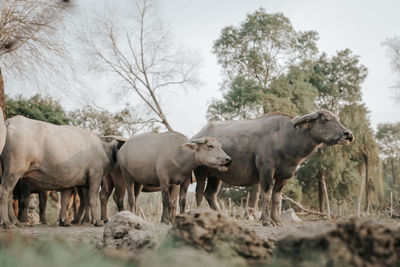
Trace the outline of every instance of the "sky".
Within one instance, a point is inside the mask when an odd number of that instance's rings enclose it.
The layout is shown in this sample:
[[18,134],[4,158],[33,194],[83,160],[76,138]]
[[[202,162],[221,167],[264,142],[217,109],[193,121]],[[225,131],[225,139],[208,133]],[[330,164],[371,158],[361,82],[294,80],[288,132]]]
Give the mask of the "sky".
[[[337,51],[349,48],[355,54],[360,56],[360,62],[368,68],[368,76],[366,81],[363,85],[363,98],[370,111],[371,121],[374,129],[378,123],[400,121],[400,104],[395,104],[391,87],[394,83],[395,77],[390,68],[382,43],[385,39],[400,35],[400,1],[388,0],[382,1],[362,0],[338,0],[334,1],[318,0],[204,0],[161,0],[160,17],[168,24],[174,39],[176,43],[198,53],[202,61],[202,66],[200,70],[200,79],[202,83],[198,88],[186,91],[178,91],[165,95],[163,101],[163,107],[172,127],[176,130],[190,137],[197,133],[206,123],[206,110],[212,98],[220,99],[221,69],[211,51],[214,42],[220,35],[222,28],[230,25],[237,26],[245,19],[246,15],[262,7],[269,13],[282,12],[291,22],[295,30],[313,30],[318,32],[319,36],[318,47],[320,52],[325,52],[332,56]],[[102,84],[95,78],[89,76],[85,77],[88,95],[92,96],[94,102],[101,107],[115,112],[123,103],[106,94],[107,89],[107,75],[101,78]],[[85,6],[86,12],[90,12],[93,5],[98,5],[99,1],[86,0],[78,3]],[[60,98],[61,103],[71,109],[71,104],[64,98]]]

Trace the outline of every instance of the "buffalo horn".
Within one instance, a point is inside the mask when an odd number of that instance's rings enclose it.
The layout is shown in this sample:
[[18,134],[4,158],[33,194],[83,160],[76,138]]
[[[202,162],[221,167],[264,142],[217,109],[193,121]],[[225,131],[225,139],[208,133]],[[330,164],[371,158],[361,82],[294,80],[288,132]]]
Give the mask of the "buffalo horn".
[[313,121],[311,120],[316,120],[318,118],[319,114],[318,112],[314,112],[314,113],[307,114],[299,117],[297,117],[294,119],[293,120],[294,127],[295,127],[300,124],[306,122]]

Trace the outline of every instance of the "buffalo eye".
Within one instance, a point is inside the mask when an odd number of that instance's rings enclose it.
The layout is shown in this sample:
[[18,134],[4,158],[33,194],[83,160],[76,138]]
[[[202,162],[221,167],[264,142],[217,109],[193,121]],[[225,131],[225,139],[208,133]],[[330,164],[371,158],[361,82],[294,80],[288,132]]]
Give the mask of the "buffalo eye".
[[214,148],[214,146],[210,144],[206,146],[209,148]]

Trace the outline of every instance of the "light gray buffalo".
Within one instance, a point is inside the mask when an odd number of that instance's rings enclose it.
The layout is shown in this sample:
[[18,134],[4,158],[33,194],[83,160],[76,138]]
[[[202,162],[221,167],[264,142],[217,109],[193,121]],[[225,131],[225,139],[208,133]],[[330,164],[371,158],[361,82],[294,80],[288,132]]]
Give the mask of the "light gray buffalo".
[[1,109],[0,110],[0,153],[1,153],[4,147],[6,140],[6,128],[3,113]]
[[122,146],[118,153],[118,162],[127,188],[129,205],[132,212],[135,205],[134,192],[136,186],[142,187],[143,186],[160,187],[162,194],[163,207],[162,222],[169,223],[173,221],[172,213],[174,204],[171,198],[169,189],[171,184],[174,184],[183,186],[186,181],[191,178],[192,172],[196,167],[205,166],[217,169],[222,172],[227,170],[231,162],[231,158],[222,150],[221,146],[215,138],[209,137],[204,137],[194,140],[189,140],[182,134],[175,132],[160,133],[162,134],[151,133],[138,135],[131,138]]
[[[281,225],[277,213],[277,209],[283,187],[289,178],[293,176],[297,166],[321,144],[333,145],[350,143],[353,139],[353,133],[341,124],[337,115],[325,110],[321,110],[294,119],[286,115],[280,114],[268,114],[252,120],[216,122],[210,122],[197,134],[192,138],[196,139],[205,136],[215,137],[222,145],[224,151],[232,157],[233,163],[227,172],[220,172],[213,169],[201,167],[196,169],[195,174],[197,182],[196,195],[197,204],[199,205],[204,194],[209,204],[212,209],[220,210],[216,199],[222,181],[234,186],[249,186],[260,183],[262,204],[262,225]],[[269,202],[272,196],[271,215],[268,210]],[[206,177],[208,177],[206,190],[204,191]]]
[[96,135],[84,129],[73,126],[60,126],[26,118],[22,116],[16,116],[6,121],[7,131],[6,144],[1,156],[4,163],[4,169],[0,189],[0,221],[6,228],[17,222],[15,215],[10,206],[11,202],[12,191],[20,178],[27,179],[36,187],[47,190],[65,191],[80,186],[89,188],[89,202],[92,214],[93,222],[98,226],[103,224],[100,220],[96,208],[96,202],[102,178],[109,172],[115,163],[117,146],[104,142]]
[[[124,202],[126,187],[125,182],[122,176],[119,166],[115,166],[112,170],[107,176],[103,177],[103,183],[100,192],[101,214],[101,218],[104,222],[108,222],[107,207],[108,200],[112,192],[114,191],[113,198],[118,209],[118,211],[124,210]],[[188,179],[182,187],[178,185],[171,185],[170,192],[171,202],[173,203],[177,203],[178,197],[179,196],[180,213],[184,213],[186,204],[186,194],[189,186],[192,182],[192,179]],[[141,186],[135,186],[134,194],[135,204],[137,204],[138,195],[142,192],[157,192],[161,191],[161,187]],[[176,213],[175,208],[177,204],[174,204],[174,207],[171,212],[174,214]],[[134,208],[136,213],[137,211],[136,206]]]

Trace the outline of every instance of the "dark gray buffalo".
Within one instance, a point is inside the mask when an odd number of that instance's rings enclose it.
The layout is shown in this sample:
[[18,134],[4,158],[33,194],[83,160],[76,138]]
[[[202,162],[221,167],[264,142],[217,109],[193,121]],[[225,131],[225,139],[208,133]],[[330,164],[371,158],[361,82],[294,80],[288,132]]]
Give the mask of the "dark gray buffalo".
[[[220,172],[216,170],[202,167],[196,169],[195,173],[197,181],[196,198],[199,206],[204,193],[211,209],[220,210],[216,198],[222,180],[230,185],[243,186],[249,186],[260,183],[261,187],[262,209],[262,225],[279,225],[280,221],[277,215],[277,208],[283,186],[294,173],[300,162],[313,152],[315,148],[323,144],[332,145],[350,143],[353,139],[353,134],[339,122],[338,116],[326,110],[322,110],[293,119],[288,116],[280,114],[268,114],[253,120],[211,122],[192,138],[200,138],[204,136],[213,136],[222,144],[223,150],[232,157],[233,163],[227,172]],[[268,207],[272,194],[272,204],[271,215],[268,211]],[[207,188],[204,192],[205,180],[208,176]]]
[[151,133],[138,135],[131,138],[122,146],[118,153],[118,162],[127,188],[129,205],[132,212],[135,205],[134,193],[136,185],[140,188],[143,186],[160,187],[162,193],[163,207],[162,222],[169,223],[173,221],[172,212],[174,209],[174,202],[171,198],[169,189],[171,184],[184,186],[185,182],[192,177],[192,172],[196,167],[205,166],[218,170],[222,172],[227,170],[231,162],[231,158],[222,150],[221,146],[215,138],[209,137],[204,137],[194,140],[189,140],[184,136],[176,132],[167,132],[159,134]]
[[4,163],[4,170],[0,187],[0,223],[7,227],[12,227],[11,222],[18,223],[11,205],[12,190],[21,178],[27,179],[37,188],[48,190],[67,191],[77,186],[88,187],[89,191],[89,202],[94,223],[98,226],[102,224],[96,211],[96,202],[102,178],[106,174],[110,171],[114,164],[116,156],[116,147],[104,142],[96,135],[82,128],[71,126],[59,126],[48,123],[30,119],[20,116],[16,116],[6,121],[7,131],[6,144],[1,156]]

